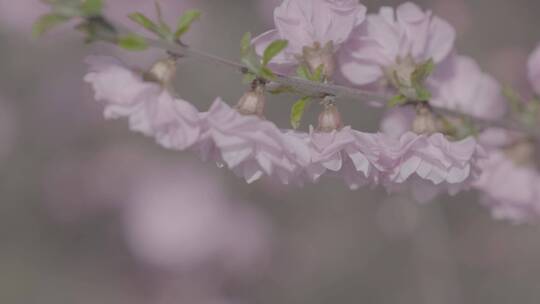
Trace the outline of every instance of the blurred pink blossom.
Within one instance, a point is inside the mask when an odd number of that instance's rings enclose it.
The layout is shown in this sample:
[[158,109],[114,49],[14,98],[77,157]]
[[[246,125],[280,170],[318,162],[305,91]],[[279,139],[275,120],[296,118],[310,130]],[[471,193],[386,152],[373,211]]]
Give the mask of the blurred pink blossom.
[[196,165],[183,164],[182,166],[166,166],[146,171],[144,176],[136,183],[124,216],[125,229],[128,243],[133,252],[141,261],[165,271],[199,271],[213,265],[226,272],[234,274],[255,272],[268,256],[269,252],[268,243],[270,230],[267,222],[256,210],[246,205],[230,201],[221,183],[208,172],[198,170]]
[[478,64],[472,58],[463,56],[457,56],[451,60],[451,69],[444,75],[440,77],[433,77],[431,83],[433,98],[429,101],[432,105],[469,114],[476,117],[493,120],[501,118],[506,112],[507,105],[502,94],[502,89],[498,82],[491,76],[482,72]]
[[39,0],[25,0],[21,1],[5,0],[0,0],[0,24],[7,27],[7,28],[20,33],[25,33],[26,36],[30,37],[33,23],[43,14],[48,13],[48,6]]
[[475,187],[482,192],[481,203],[485,205],[491,209],[493,216],[497,219],[504,219],[519,223],[537,219],[540,211],[540,176],[535,168],[530,166],[517,164],[511,159],[505,155],[503,151],[494,150],[490,151],[489,158],[481,163],[483,173],[478,181],[475,182]]

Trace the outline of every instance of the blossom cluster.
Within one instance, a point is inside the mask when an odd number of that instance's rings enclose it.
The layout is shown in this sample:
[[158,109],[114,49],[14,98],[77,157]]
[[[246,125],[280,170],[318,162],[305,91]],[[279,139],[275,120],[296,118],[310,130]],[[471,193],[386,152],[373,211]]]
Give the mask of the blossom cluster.
[[[409,1],[395,8],[383,7],[376,13],[368,13],[366,7],[356,0],[286,0],[274,10],[275,27],[252,40],[253,47],[260,57],[275,40],[288,40],[287,46],[268,63],[271,71],[292,76],[299,68],[324,75],[321,81],[357,87],[371,92],[395,95],[395,107],[389,109],[382,120],[380,133],[361,132],[343,123],[333,96],[320,97],[322,109],[317,126],[310,126],[309,132],[282,129],[264,118],[265,92],[268,79],[255,79],[250,89],[233,108],[220,98],[216,98],[209,110],[202,113],[189,102],[177,97],[171,85],[175,70],[174,58],[159,60],[148,72],[138,72],[109,57],[94,57],[89,59],[90,71],[85,80],[93,85],[96,100],[105,101],[105,117],[110,118],[127,118],[131,129],[155,138],[158,144],[170,149],[195,151],[204,159],[226,166],[250,184],[265,176],[285,184],[301,184],[318,181],[324,176],[340,177],[352,190],[364,186],[381,186],[390,192],[407,191],[420,201],[429,201],[442,192],[453,194],[472,187],[481,190],[484,204],[492,207],[496,216],[518,220],[533,217],[540,212],[536,189],[539,181],[533,158],[534,147],[525,136],[495,130],[477,131],[463,117],[439,115],[433,108],[443,108],[492,122],[507,115],[507,106],[500,84],[491,76],[483,72],[475,60],[457,53],[454,44],[456,32],[449,23]],[[532,87],[539,88],[540,62],[537,55],[531,58],[530,75]],[[502,135],[504,143],[492,144]],[[505,183],[514,174],[513,185]],[[512,195],[519,189],[523,189],[521,195]]]

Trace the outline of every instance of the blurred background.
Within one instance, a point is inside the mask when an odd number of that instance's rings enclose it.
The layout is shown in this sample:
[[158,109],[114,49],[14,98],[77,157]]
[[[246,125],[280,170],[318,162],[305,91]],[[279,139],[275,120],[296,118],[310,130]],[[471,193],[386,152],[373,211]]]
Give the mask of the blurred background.
[[[540,226],[517,226],[492,220],[488,211],[478,205],[475,193],[464,193],[452,198],[444,197],[422,206],[403,196],[388,196],[380,190],[349,191],[342,183],[329,180],[300,189],[279,186],[263,181],[251,186],[212,163],[202,163],[192,154],[166,151],[154,145],[153,141],[128,131],[126,121],[103,121],[101,106],[93,100],[91,90],[82,80],[85,73],[84,57],[93,54],[116,55],[131,64],[145,67],[162,54],[156,51],[129,54],[103,45],[84,46],[77,34],[65,27],[37,40],[30,37],[31,23],[46,10],[38,0],[0,0],[0,283],[0,303],[154,304],[261,303],[398,303],[402,304],[511,303],[540,303]],[[540,3],[535,0],[429,0],[416,2],[449,20],[460,32],[457,43],[460,53],[473,56],[503,83],[526,88],[525,65],[528,54],[540,39]],[[205,14],[185,41],[191,45],[228,58],[238,58],[239,39],[246,30],[258,34],[272,27],[272,9],[280,0],[161,0],[167,18],[172,21],[187,8],[199,8]],[[204,111],[218,95],[234,103],[244,90],[238,74],[209,64],[186,59],[180,65],[177,86],[179,94]],[[376,131],[380,110],[346,102],[344,120],[358,129]],[[139,10],[153,16],[153,0],[107,0],[107,14],[128,24],[127,13]],[[269,101],[267,117],[287,127],[288,106],[295,98],[282,96]],[[395,5],[397,1],[365,0],[372,13],[381,5]]]

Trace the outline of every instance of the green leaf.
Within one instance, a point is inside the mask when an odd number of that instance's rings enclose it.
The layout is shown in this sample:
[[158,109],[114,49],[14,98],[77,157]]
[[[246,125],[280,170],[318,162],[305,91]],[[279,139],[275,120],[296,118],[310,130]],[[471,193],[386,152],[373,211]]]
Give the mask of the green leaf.
[[71,18],[69,18],[58,14],[53,13],[49,14],[43,15],[33,24],[32,33],[34,37],[39,37],[56,26],[57,26],[66,22]]
[[189,31],[190,28],[192,23],[200,18],[201,14],[201,12],[197,10],[187,10],[180,18],[178,24],[177,29],[174,35],[175,39],[180,39],[182,35]]
[[[250,72],[256,75],[266,78],[266,77],[262,75],[262,68],[261,61],[254,48],[251,43],[251,33],[248,32],[243,35],[241,42],[241,60],[243,64],[247,67]],[[269,74],[273,75],[271,70]]]
[[260,76],[268,80],[272,80],[275,78],[275,74],[269,68],[265,66],[262,66],[260,70],[259,75]]
[[322,82],[324,79],[324,73],[323,75],[324,68],[324,64],[320,64],[315,71],[311,76],[311,78],[310,80],[317,82]]
[[256,75],[260,75],[262,66],[261,67],[260,60],[254,52],[249,52],[247,53],[242,55],[241,60],[241,61],[247,68],[250,72]]
[[394,96],[387,102],[387,106],[390,107],[394,107],[396,106],[405,104],[407,102],[407,98],[401,94],[399,94]]
[[423,82],[430,76],[433,71],[435,67],[435,63],[434,63],[433,59],[430,59],[425,62],[419,65],[412,74],[411,77],[411,82],[414,84],[423,84]]
[[416,90],[417,100],[420,101],[428,101],[430,100],[432,96],[430,91],[423,87],[417,87]]
[[245,84],[250,84],[256,79],[256,75],[255,75],[251,73],[246,73],[243,78],[242,82]]
[[161,37],[165,38],[159,26],[156,24],[150,19],[143,14],[138,12],[137,12],[129,15],[128,14],[129,19],[143,27],[149,31],[156,34]]
[[243,55],[247,53],[251,48],[252,50],[251,39],[252,41],[252,36],[250,32],[246,32],[243,36],[241,40],[241,54]]
[[101,14],[102,13],[103,5],[103,0],[85,0],[81,5],[81,10],[83,15],[88,17],[89,16],[97,16]]
[[306,108],[312,100],[310,96],[306,96],[296,101],[298,102],[295,102],[291,109],[290,119],[292,127],[297,130],[300,126],[302,118],[304,114]]
[[158,0],[156,0],[155,3],[155,8],[158,20],[159,26],[162,32],[166,33],[168,37],[169,36],[172,36],[172,32],[171,29],[164,19],[163,16],[161,6]]
[[288,40],[276,40],[269,44],[264,51],[263,56],[263,66],[265,66],[276,56],[286,48],[288,44]]
[[311,74],[308,67],[306,65],[302,64],[297,68],[297,70],[296,72],[298,77],[308,80],[310,80],[311,76]]
[[324,65],[322,64],[318,66],[316,70],[312,73],[309,68],[305,64],[301,64],[297,69],[296,73],[298,77],[308,80],[316,82],[323,82],[324,80]]
[[149,47],[146,41],[143,37],[133,34],[132,34],[118,38],[118,45],[123,48],[127,50],[134,51],[140,51],[145,50]]

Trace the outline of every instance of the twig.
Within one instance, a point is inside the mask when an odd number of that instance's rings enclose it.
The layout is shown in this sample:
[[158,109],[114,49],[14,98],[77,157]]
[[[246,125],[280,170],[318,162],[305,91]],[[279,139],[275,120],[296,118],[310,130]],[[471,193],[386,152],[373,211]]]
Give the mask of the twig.
[[[296,91],[303,94],[314,96],[319,96],[332,95],[339,99],[344,99],[363,102],[368,104],[376,104],[381,106],[385,106],[387,101],[393,96],[374,94],[366,91],[340,85],[320,83],[276,73],[276,78],[272,81],[280,85],[292,87]],[[247,67],[240,63],[198,50],[192,48],[183,44],[145,37],[147,42],[150,47],[161,49],[178,56],[190,57],[235,69],[237,72],[245,74],[247,71]],[[482,128],[495,127],[522,132],[534,138],[540,139],[540,130],[531,129],[516,121],[508,117],[497,120],[488,120],[468,114],[439,107],[430,106],[436,113],[457,117],[461,117],[474,122],[477,127]],[[121,32],[124,31],[131,32],[120,25],[114,24],[114,27]]]

